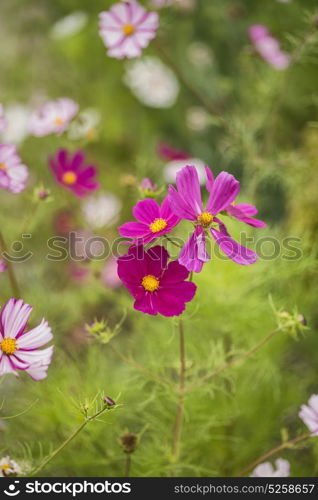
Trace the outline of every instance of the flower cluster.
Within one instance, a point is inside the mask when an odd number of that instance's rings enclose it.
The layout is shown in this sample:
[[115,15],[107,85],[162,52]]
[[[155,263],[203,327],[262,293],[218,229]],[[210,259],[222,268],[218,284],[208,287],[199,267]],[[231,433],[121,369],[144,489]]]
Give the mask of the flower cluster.
[[291,60],[290,56],[281,50],[279,42],[271,35],[266,27],[262,25],[254,25],[249,28],[249,36],[255,48],[260,55],[269,65],[278,70],[282,70],[286,69],[289,65]]
[[78,112],[78,104],[71,99],[67,98],[61,98],[55,101],[49,101],[31,115],[29,127],[31,134],[38,137],[46,136],[51,134],[55,134],[59,135],[66,131],[71,121],[76,115]]
[[[165,316],[179,315],[183,312],[185,303],[190,301],[195,293],[195,285],[185,281],[191,271],[200,272],[204,263],[211,260],[206,248],[206,238],[211,236],[227,256],[235,262],[242,265],[251,265],[259,258],[256,253],[233,240],[220,216],[227,215],[254,227],[264,227],[264,223],[254,217],[258,211],[253,205],[243,204],[234,204],[240,189],[240,184],[230,173],[222,172],[214,179],[212,172],[209,168],[205,167],[208,198],[207,205],[203,207],[198,173],[194,165],[188,165],[177,172],[176,183],[177,189],[170,184],[168,195],[160,205],[150,198],[138,202],[132,211],[136,221],[123,224],[119,229],[121,236],[128,238],[132,244],[128,254],[118,259],[118,275],[135,299],[135,308],[149,314],[161,314]],[[193,232],[181,251],[177,261],[173,261],[168,264],[169,255],[160,245],[145,251],[144,245],[148,245],[158,238],[166,235],[183,219],[192,222]]]

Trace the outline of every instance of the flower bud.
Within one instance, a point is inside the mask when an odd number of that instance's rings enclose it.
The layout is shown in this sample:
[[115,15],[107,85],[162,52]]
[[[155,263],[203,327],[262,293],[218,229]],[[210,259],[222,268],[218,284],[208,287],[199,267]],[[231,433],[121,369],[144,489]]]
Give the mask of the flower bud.
[[130,433],[124,433],[120,438],[120,443],[125,453],[133,453],[135,450],[137,446],[138,442],[138,437],[136,434]]
[[116,406],[116,402],[111,398],[109,396],[105,396],[104,398],[103,396],[103,400],[106,406],[107,405],[108,407],[112,407]]

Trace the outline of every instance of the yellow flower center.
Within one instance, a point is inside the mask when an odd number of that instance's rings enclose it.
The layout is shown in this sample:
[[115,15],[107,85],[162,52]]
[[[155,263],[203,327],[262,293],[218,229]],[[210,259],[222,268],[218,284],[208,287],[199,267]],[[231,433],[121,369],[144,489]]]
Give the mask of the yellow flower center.
[[167,221],[161,218],[156,218],[153,223],[151,223],[149,227],[152,233],[156,233],[161,231],[164,230],[167,226]]
[[7,169],[6,165],[2,163],[0,163],[0,170],[2,170],[6,171]]
[[151,275],[146,275],[142,280],[142,285],[146,291],[152,292],[156,291],[159,287],[159,281],[155,276]]
[[0,347],[3,352],[8,355],[10,355],[14,353],[17,349],[16,340],[11,338],[6,338],[0,343]]
[[213,220],[213,216],[210,212],[204,211],[206,212],[202,212],[197,218],[198,223],[203,227],[206,228],[208,228],[211,224]]
[[57,126],[60,126],[64,124],[64,120],[60,117],[56,117],[54,120],[54,124]]
[[62,181],[66,184],[71,185],[75,183],[77,179],[77,174],[72,171],[67,171],[63,174],[62,179]]
[[124,25],[122,29],[124,34],[127,36],[131,36],[135,31],[135,27],[131,24],[127,24],[125,25]]

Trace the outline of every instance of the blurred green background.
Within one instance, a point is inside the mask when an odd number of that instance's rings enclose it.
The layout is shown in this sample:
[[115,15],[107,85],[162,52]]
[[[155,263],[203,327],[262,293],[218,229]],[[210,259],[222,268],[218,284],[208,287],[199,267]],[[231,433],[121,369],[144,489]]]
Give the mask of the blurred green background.
[[[22,232],[32,233],[32,239],[23,240],[24,250],[32,250],[33,258],[15,267],[24,300],[35,306],[30,323],[35,324],[44,316],[49,322],[54,334],[55,354],[46,380],[37,384],[24,374],[17,379],[7,375],[0,380],[0,454],[35,464],[72,432],[82,418],[76,406],[107,393],[121,405],[89,425],[41,474],[51,476],[123,476],[127,459],[118,441],[125,431],[142,434],[132,460],[132,476],[171,476],[170,450],[176,393],[140,373],[116,357],[111,345],[150,370],[178,382],[178,339],[174,320],[161,317],[152,318],[133,310],[131,297],[124,288],[109,288],[100,280],[104,262],[85,262],[86,279],[75,282],[69,272],[69,261],[51,262],[46,259],[48,238],[56,234],[56,215],[66,211],[76,229],[91,230],[83,216],[81,201],[55,184],[46,159],[60,147],[84,150],[90,162],[97,165],[102,191],[111,192],[122,200],[120,221],[94,232],[115,241],[118,223],[131,220],[131,209],[139,198],[138,185],[142,177],[149,177],[165,190],[164,165],[156,150],[160,140],[203,160],[216,174],[225,169],[241,181],[240,201],[254,203],[268,226],[262,230],[245,229],[237,221],[229,226],[236,237],[242,228],[249,236],[276,238],[281,245],[285,237],[299,238],[300,259],[288,261],[281,252],[275,259],[264,258],[248,268],[215,257],[195,279],[199,289],[185,316],[188,375],[193,381],[223,364],[224,360],[253,346],[277,326],[271,299],[277,310],[298,311],[306,316],[310,329],[298,342],[283,332],[250,359],[187,396],[181,455],[176,471],[179,476],[233,476],[265,451],[281,443],[282,433],[293,437],[307,430],[298,416],[299,406],[318,390],[317,375],[317,212],[318,66],[314,0],[299,1],[209,0],[187,1],[187,8],[168,7],[160,10],[160,27],[157,40],[146,49],[145,54],[160,58],[162,48],[191,85],[226,117],[229,127],[225,130],[177,76],[181,89],[174,105],[164,109],[149,108],[137,99],[123,81],[128,62],[108,58],[98,32],[98,14],[114,3],[107,0],[1,0],[0,8],[1,101],[5,107],[18,103],[31,107],[50,99],[67,96],[79,103],[81,110],[94,107],[102,117],[92,136],[73,141],[68,137],[26,138],[17,147],[31,174],[27,189],[20,196],[1,191],[1,228],[8,242],[21,239]],[[276,71],[255,55],[246,33],[251,24],[265,24],[286,50],[296,58],[286,71]],[[298,449],[284,451],[280,456],[291,461],[291,476],[317,476],[318,446],[314,438]],[[113,329],[127,311],[127,315],[116,338],[106,346],[86,337],[85,324],[104,318]],[[87,14],[86,23],[76,33],[58,37],[51,34],[53,25],[76,10]],[[42,184],[51,189],[52,201],[43,204],[34,201],[33,188]],[[0,275],[1,306],[12,296],[6,273]],[[264,254],[271,254],[272,246],[264,244]],[[182,238],[184,225],[175,233]]]

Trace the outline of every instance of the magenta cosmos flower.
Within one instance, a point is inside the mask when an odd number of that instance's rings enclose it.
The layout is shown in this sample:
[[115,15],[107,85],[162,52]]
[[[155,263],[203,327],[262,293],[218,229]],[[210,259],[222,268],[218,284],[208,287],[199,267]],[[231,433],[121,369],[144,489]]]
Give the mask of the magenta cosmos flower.
[[278,70],[282,70],[286,69],[289,65],[291,61],[290,56],[281,50],[278,40],[273,37],[265,26],[261,25],[252,25],[249,29],[249,36],[255,48],[262,58],[270,65],[274,68]]
[[160,314],[167,317],[180,315],[185,310],[185,304],[193,299],[196,291],[196,287],[194,283],[185,280],[189,277],[189,273],[186,268],[175,261],[168,263],[169,255],[165,248],[160,246],[151,247],[147,252],[143,246],[132,246],[129,250],[127,254],[118,259],[118,275],[135,300],[134,307],[135,309],[151,315],[155,315]]
[[9,144],[0,144],[0,187],[9,191],[15,194],[20,192],[26,188],[25,184],[28,177],[28,170],[26,166],[22,163],[21,159],[17,153],[16,146]]
[[86,166],[84,162],[85,158],[84,154],[80,151],[78,151],[73,155],[64,150],[58,150],[57,154],[49,159],[49,163],[52,170],[58,183],[73,192],[77,197],[83,197],[90,192],[96,190],[99,186],[95,179],[96,175],[96,170],[95,166],[91,165]]
[[248,214],[256,211],[255,207],[248,205],[238,205],[241,209],[234,210],[232,205],[240,189],[240,184],[232,175],[222,171],[215,180],[211,171],[207,166],[205,169],[208,181],[206,186],[209,196],[206,208],[203,208],[198,174],[195,166],[187,166],[178,172],[176,180],[177,190],[170,184],[169,189],[169,196],[171,208],[178,217],[192,221],[195,226],[193,234],[180,252],[179,262],[190,271],[200,272],[204,263],[211,259],[206,250],[206,236],[211,234],[214,239],[224,253],[235,262],[242,265],[248,265],[254,263],[258,257],[256,253],[242,246],[230,237],[225,225],[217,216],[222,213],[230,213],[235,217],[249,224],[261,227],[264,223],[252,219]]
[[48,102],[45,104],[31,116],[29,128],[31,134],[38,137],[46,136],[52,134],[62,134],[67,129],[69,124],[78,112],[78,104],[71,99],[67,98],[61,98],[57,100]]
[[137,221],[138,222],[129,222],[122,225],[119,229],[121,236],[136,240],[137,240],[137,243],[147,244],[149,243],[158,237],[171,232],[174,226],[179,223],[180,219],[172,211],[168,197],[166,197],[160,206],[154,199],[146,199],[138,202],[133,209],[133,214]]
[[17,370],[21,370],[25,371],[35,380],[43,380],[47,375],[47,370],[50,363],[53,352],[53,346],[41,350],[39,349],[52,340],[53,336],[47,322],[43,318],[41,323],[36,327],[28,331],[25,330],[28,319],[33,308],[21,300],[11,298],[2,309],[0,316],[0,376],[9,373],[18,375]]
[[314,436],[318,436],[318,394],[314,394],[309,398],[308,405],[302,405],[299,414],[299,416],[312,433]]
[[157,13],[147,11],[135,0],[128,2],[123,1],[112,6],[110,10],[100,13],[99,32],[102,39],[105,45],[108,49],[108,55],[118,59],[138,57],[144,49],[155,36],[156,31],[159,25],[159,17]]

